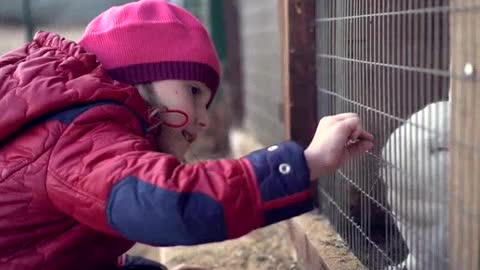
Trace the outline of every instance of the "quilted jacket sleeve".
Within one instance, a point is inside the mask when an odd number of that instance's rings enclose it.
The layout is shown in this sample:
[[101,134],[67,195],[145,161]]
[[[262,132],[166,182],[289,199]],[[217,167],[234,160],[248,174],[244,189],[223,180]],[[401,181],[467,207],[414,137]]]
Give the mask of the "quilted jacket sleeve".
[[82,111],[70,112],[68,116],[58,118],[67,126],[52,153],[48,170],[47,188],[49,196],[56,207],[86,225],[104,232],[125,237],[130,240],[159,246],[188,245],[220,241],[241,236],[257,228],[301,214],[312,209],[309,185],[309,177],[302,149],[294,143],[286,142],[264,150],[260,150],[238,160],[224,160],[200,162],[195,164],[183,164],[170,155],[152,151],[152,146],[145,138],[140,123],[128,109],[119,105],[102,104]]

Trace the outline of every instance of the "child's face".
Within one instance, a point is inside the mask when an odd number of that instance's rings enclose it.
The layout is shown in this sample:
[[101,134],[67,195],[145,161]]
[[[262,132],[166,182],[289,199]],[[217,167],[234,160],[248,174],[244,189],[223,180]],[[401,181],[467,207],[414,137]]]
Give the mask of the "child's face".
[[192,144],[196,139],[200,132],[204,131],[208,126],[209,122],[207,111],[207,106],[211,96],[211,92],[203,83],[195,81],[171,80],[157,81],[152,83],[153,92],[151,96],[153,105],[160,109],[158,116],[162,124],[156,140],[161,151],[175,155],[178,159],[183,160],[184,156]]

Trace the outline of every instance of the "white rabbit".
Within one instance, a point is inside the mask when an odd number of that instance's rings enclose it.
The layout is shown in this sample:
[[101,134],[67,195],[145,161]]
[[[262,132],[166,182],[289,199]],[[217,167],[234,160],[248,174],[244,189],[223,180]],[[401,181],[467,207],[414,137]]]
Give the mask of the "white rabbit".
[[410,251],[406,260],[399,265],[388,267],[388,269],[429,270],[427,269],[444,270],[448,269],[447,249],[448,193],[449,158],[448,143],[448,137],[450,117],[450,104],[446,100],[430,104],[414,114],[401,126],[392,133],[382,151],[382,157],[387,163],[381,167],[380,175],[384,180],[387,187],[387,198],[395,218],[398,227]]

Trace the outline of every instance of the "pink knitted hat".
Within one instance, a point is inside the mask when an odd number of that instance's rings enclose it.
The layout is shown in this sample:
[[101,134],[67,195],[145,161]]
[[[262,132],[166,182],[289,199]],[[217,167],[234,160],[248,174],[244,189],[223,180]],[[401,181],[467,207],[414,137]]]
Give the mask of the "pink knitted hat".
[[90,22],[78,43],[87,51],[96,55],[100,62],[108,71],[112,78],[124,83],[135,84],[171,79],[200,81],[210,88],[213,97],[219,85],[220,70],[218,58],[210,37],[200,21],[185,10],[164,0],[143,0],[108,9]]

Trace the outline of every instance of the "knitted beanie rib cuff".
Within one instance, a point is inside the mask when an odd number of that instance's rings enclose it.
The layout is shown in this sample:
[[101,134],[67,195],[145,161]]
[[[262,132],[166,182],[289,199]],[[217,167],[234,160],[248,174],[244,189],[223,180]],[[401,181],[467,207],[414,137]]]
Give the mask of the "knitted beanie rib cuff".
[[166,62],[152,63],[137,64],[108,70],[109,74],[113,79],[118,80],[124,83],[133,84],[131,85],[162,80],[189,80],[203,82],[212,92],[212,97],[214,97],[219,84],[219,76],[215,70],[208,65],[196,62],[178,61],[170,61]]

